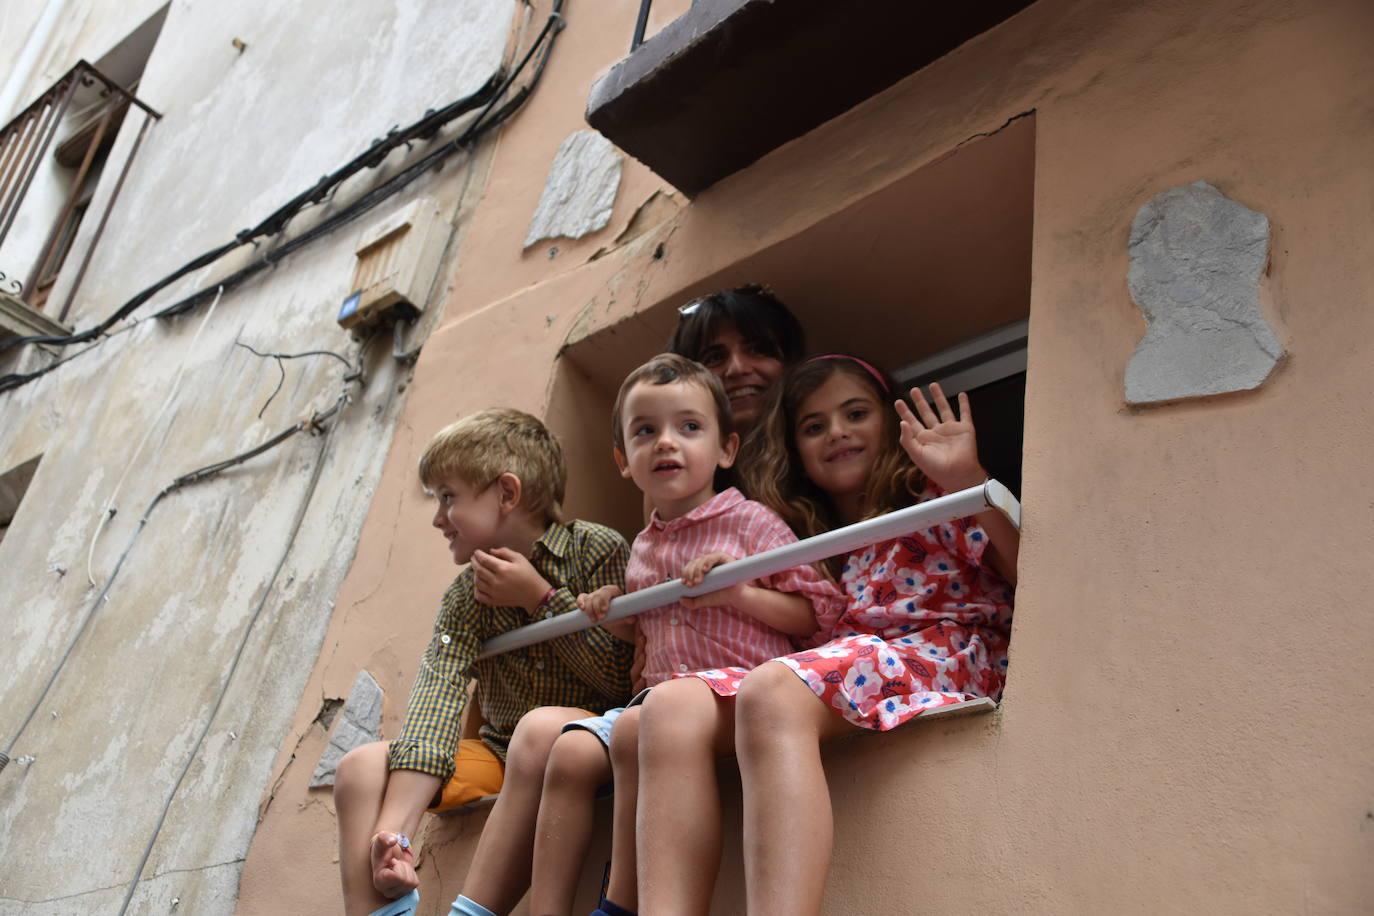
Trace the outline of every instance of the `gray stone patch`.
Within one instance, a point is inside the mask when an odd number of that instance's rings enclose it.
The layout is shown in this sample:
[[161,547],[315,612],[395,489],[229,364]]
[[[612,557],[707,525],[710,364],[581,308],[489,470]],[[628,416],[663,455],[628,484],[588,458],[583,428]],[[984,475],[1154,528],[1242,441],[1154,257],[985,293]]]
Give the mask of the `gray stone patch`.
[[380,729],[384,692],[366,670],[359,673],[337,721],[327,747],[323,753],[309,783],[310,788],[333,785],[338,764],[344,754],[358,746],[380,740]]
[[574,132],[563,142],[553,160],[542,195],[531,221],[524,244],[525,248],[540,240],[562,237],[579,238],[605,227],[610,219],[622,172],[623,156],[610,141],[595,131],[584,130]]
[[1229,199],[1203,180],[1164,191],[1143,205],[1133,221],[1129,244],[1128,287],[1150,325],[1125,369],[1126,401],[1139,404],[1253,389],[1266,380],[1284,351],[1259,309],[1258,282],[1267,260],[1270,234],[1268,217]]

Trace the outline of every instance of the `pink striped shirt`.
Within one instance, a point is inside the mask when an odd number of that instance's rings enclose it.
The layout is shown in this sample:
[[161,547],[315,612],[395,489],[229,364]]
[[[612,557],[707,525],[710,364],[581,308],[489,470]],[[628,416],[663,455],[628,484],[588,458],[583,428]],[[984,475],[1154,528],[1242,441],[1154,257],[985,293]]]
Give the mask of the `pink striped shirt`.
[[[686,562],[712,552],[722,551],[738,559],[796,541],[796,537],[779,516],[759,503],[747,500],[732,487],[681,517],[664,523],[655,512],[648,526],[635,537],[626,571],[627,588],[632,592],[678,577]],[[638,620],[647,645],[644,678],[651,687],[677,673],[729,666],[752,668],[764,661],[796,651],[788,637],[734,607],[722,606],[688,610],[678,603],[640,614]],[[755,581],[761,587],[804,595],[812,601],[818,617],[833,616],[832,604],[844,601],[836,585],[808,565]]]

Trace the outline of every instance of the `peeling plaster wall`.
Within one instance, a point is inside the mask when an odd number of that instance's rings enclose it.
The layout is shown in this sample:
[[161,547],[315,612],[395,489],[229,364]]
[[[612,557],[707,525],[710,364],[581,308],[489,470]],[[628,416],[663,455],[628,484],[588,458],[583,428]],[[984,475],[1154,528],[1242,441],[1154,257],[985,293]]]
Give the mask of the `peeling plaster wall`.
[[[316,671],[275,764],[274,795],[243,870],[242,912],[333,912],[337,898],[330,794],[304,787],[326,738],[312,723],[320,696],[342,697],[363,667],[387,690],[382,732],[394,735],[439,592],[452,574],[409,475],[428,434],[457,415],[499,402],[562,417],[569,386],[591,399],[592,385],[556,360],[563,342],[616,327],[629,347],[662,341],[662,315],[692,290],[733,279],[731,266],[780,245],[1029,110],[1035,110],[1035,216],[1024,478],[1025,526],[1008,696],[998,713],[837,743],[825,752],[837,820],[836,855],[824,911],[880,914],[923,907],[946,912],[1363,912],[1372,900],[1374,712],[1366,685],[1374,623],[1363,607],[1374,518],[1363,497],[1374,430],[1369,403],[1374,259],[1367,227],[1373,194],[1374,9],[1356,0],[1317,5],[1261,0],[1193,4],[1044,0],[894,87],[702,193],[662,224],[617,247],[612,241],[662,182],[628,161],[610,224],[580,240],[521,248],[553,152],[579,123],[589,84],[622,55],[632,4],[575,7],[545,83],[506,133],[464,248],[443,323],[425,351]],[[1271,258],[1261,310],[1289,357],[1259,390],[1146,409],[1129,408],[1122,395],[1125,367],[1146,326],[1127,289],[1128,241],[1135,212],[1160,191],[1202,179],[1271,221]],[[484,815],[432,820],[420,861],[425,913],[441,912],[461,886]],[[715,912],[742,912],[737,790],[726,787],[727,845]],[[938,302],[884,315],[887,334],[939,321]],[[574,479],[570,504],[586,508],[609,501],[614,480]],[[603,835],[578,902],[592,901]],[[575,405],[577,422],[597,423],[595,406]]]
[[[345,386],[343,365],[328,356],[285,361],[280,393],[278,366],[234,345],[238,341],[272,353],[330,349],[356,361],[360,346],[334,323],[339,304],[350,289],[356,243],[367,228],[422,192],[437,199],[446,218],[463,222],[465,192],[482,178],[488,151],[454,158],[372,212],[296,253],[209,306],[167,323],[142,317],[242,265],[253,254],[240,252],[177,283],[99,344],[36,382],[0,395],[0,470],[44,455],[0,551],[7,636],[0,643],[0,741],[9,744],[97,594],[86,578],[88,548],[106,502],[127,470],[114,515],[94,546],[93,573],[102,586],[131,543],[118,576],[11,756],[32,755],[31,765],[10,764],[0,775],[0,914],[116,912],[184,765],[192,761],[150,854],[129,911],[230,912],[271,769],[317,654],[401,413],[409,370],[392,359],[389,334],[366,353],[365,378],[325,435],[299,434],[271,452],[163,498],[139,533],[139,519],[159,491],[179,475],[250,448],[335,403]],[[151,129],[116,204],[70,319],[78,329],[92,325],[136,292],[199,253],[221,243],[368,147],[374,137],[479,88],[502,63],[516,18],[514,3],[479,0],[441,5],[405,1],[341,13],[331,4],[173,4],[138,93],[165,116]],[[58,30],[47,58],[60,74],[82,55],[94,59],[152,9],[102,7]],[[289,238],[404,164],[404,151],[342,185],[331,200],[291,221]],[[217,714],[209,719],[245,633],[248,639]],[[131,143],[138,124],[125,123],[114,156]],[[441,271],[430,320],[443,308]],[[44,847],[41,869],[25,851]],[[53,295],[59,298],[72,278],[67,270]]]

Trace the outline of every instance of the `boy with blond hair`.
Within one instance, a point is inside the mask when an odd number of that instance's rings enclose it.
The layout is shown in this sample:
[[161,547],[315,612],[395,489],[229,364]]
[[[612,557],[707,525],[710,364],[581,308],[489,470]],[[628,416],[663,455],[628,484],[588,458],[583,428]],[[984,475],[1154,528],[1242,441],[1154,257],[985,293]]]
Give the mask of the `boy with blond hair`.
[[[484,874],[499,872],[507,879],[523,865],[526,884],[543,772],[549,748],[511,744],[516,722],[531,708],[550,705],[599,711],[624,701],[633,646],[597,627],[479,661],[481,646],[488,639],[530,623],[576,609],[576,596],[623,583],[628,549],[618,532],[589,522],[560,520],[566,473],[561,447],[538,419],[516,410],[491,408],[441,429],[420,458],[419,477],[438,503],[432,524],[446,537],[455,564],[468,564],[445,594],[411,694],[402,731],[393,742],[368,744],[349,752],[339,765],[335,788],[340,838],[340,869],[347,916],[412,914],[419,903],[411,840],[426,809],[444,810],[499,791],[454,913],[489,913],[465,894],[482,899]],[[483,724],[479,739],[459,739],[469,680],[476,679]],[[504,772],[508,749],[512,772]]]

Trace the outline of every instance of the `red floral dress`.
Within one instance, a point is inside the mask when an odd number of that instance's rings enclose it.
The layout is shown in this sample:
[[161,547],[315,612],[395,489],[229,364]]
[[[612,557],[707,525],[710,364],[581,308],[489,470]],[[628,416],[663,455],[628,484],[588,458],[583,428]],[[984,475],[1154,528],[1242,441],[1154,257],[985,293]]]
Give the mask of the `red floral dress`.
[[[790,667],[827,704],[855,726],[887,731],[926,711],[978,697],[1000,698],[1007,664],[1007,648],[1012,612],[1012,589],[995,571],[981,566],[988,535],[970,518],[963,518],[871,546],[848,556],[841,579],[848,600],[836,619],[820,620],[823,646],[774,659]],[[740,668],[723,668],[678,675],[702,678],[720,696],[734,696],[747,670]],[[943,494],[929,484],[921,501]]]

